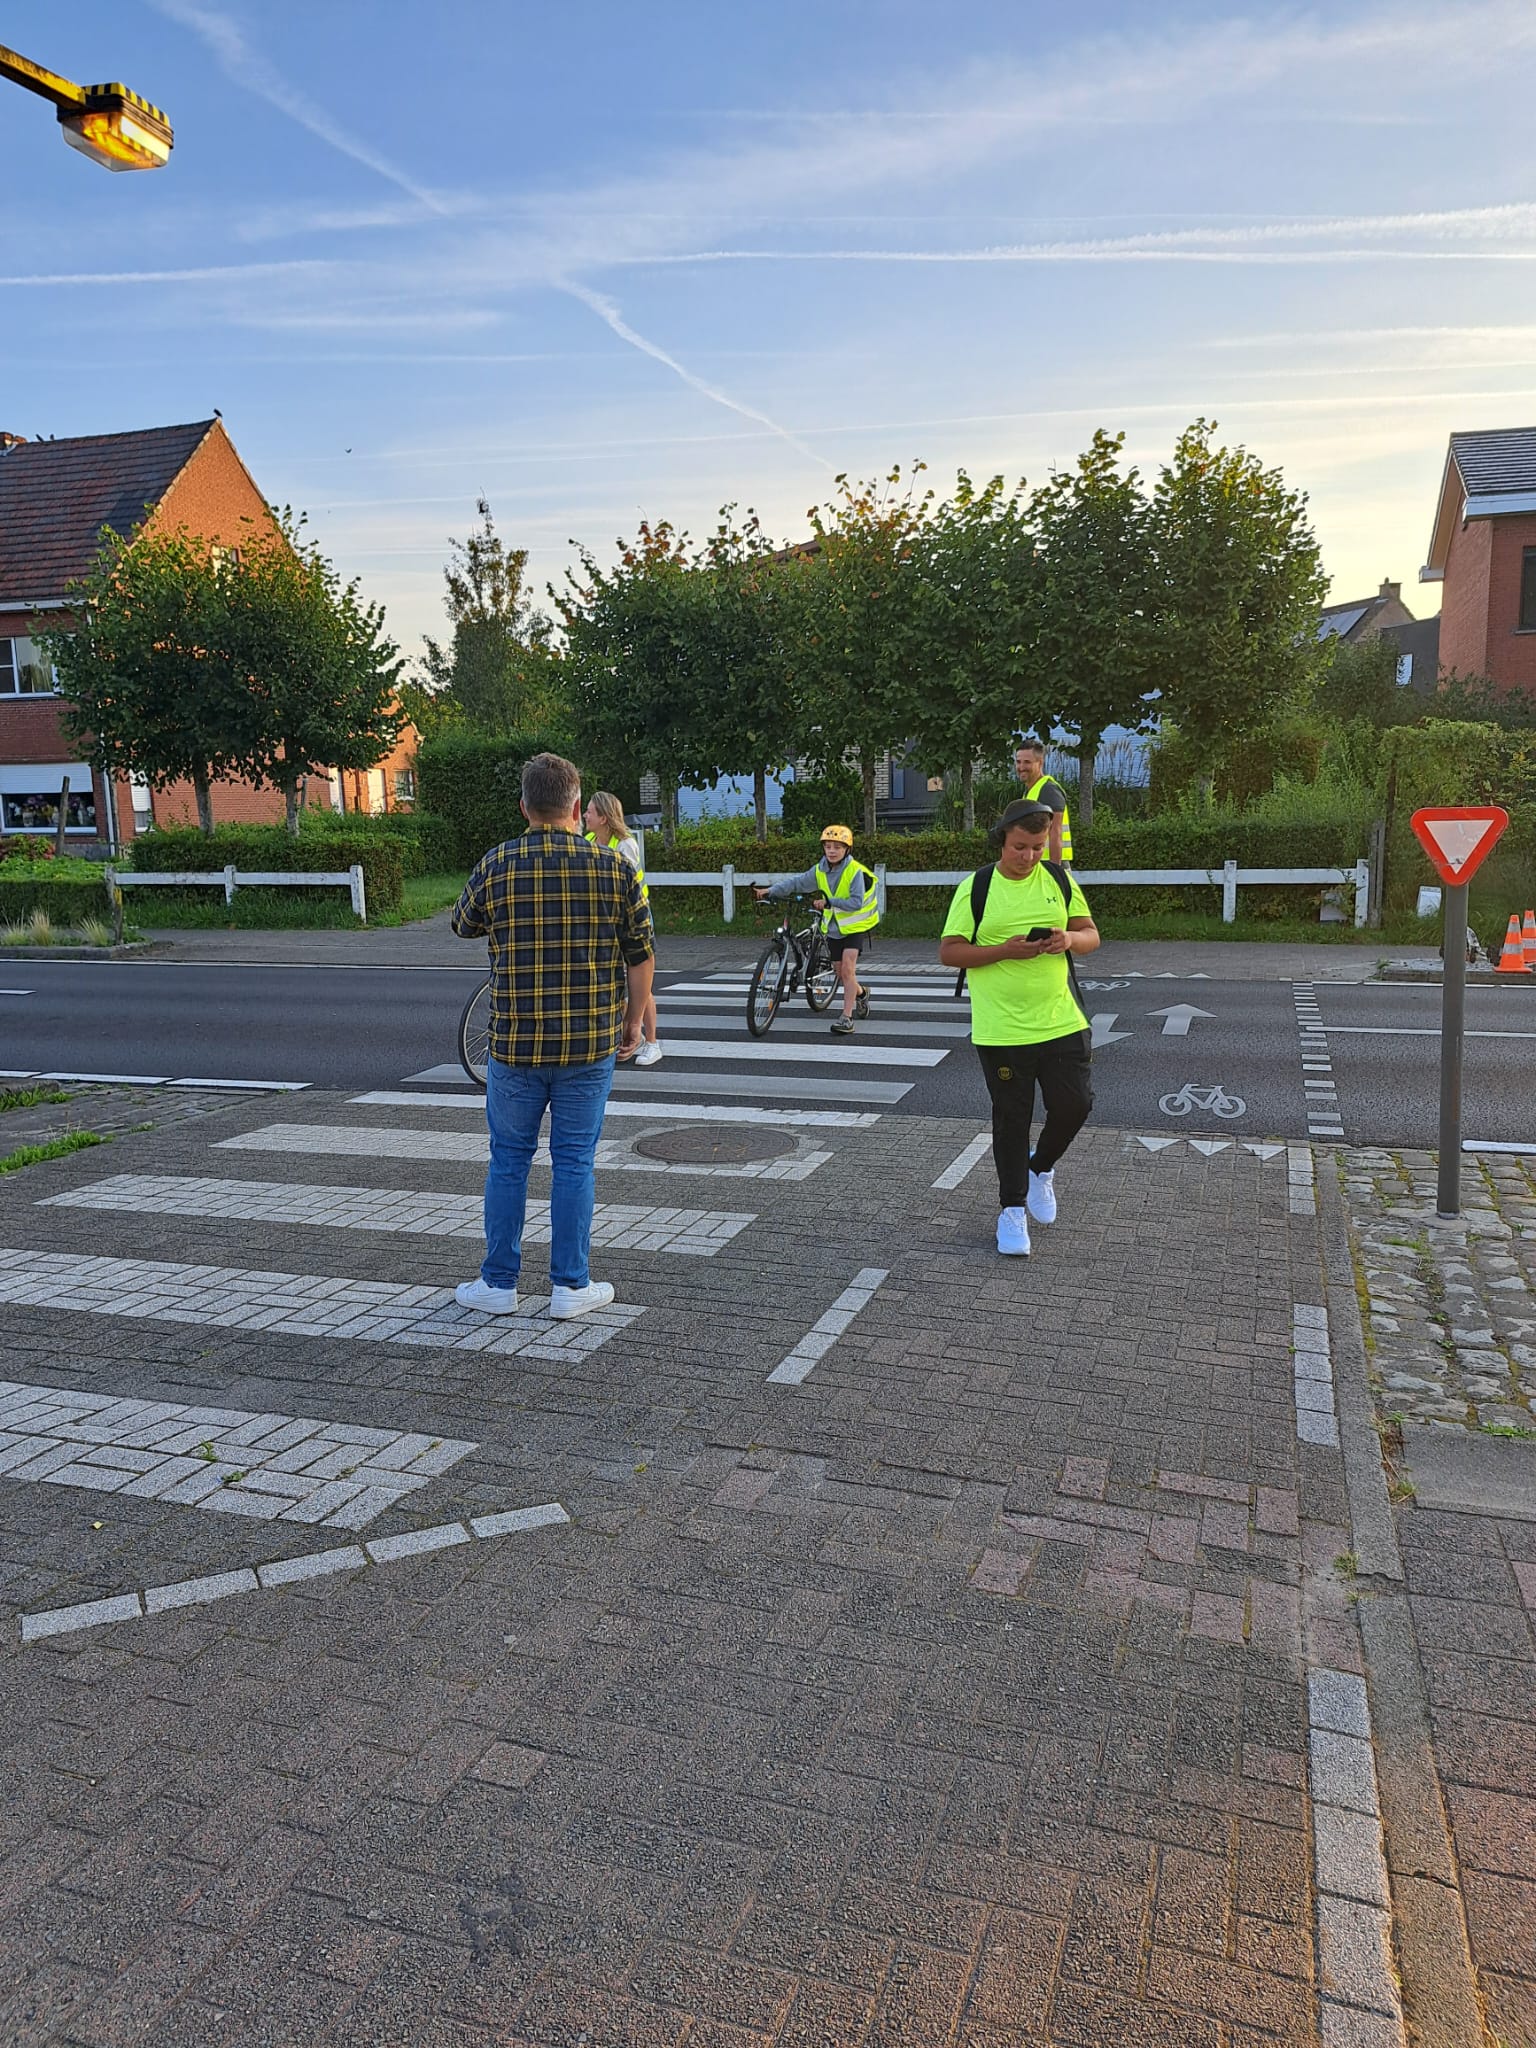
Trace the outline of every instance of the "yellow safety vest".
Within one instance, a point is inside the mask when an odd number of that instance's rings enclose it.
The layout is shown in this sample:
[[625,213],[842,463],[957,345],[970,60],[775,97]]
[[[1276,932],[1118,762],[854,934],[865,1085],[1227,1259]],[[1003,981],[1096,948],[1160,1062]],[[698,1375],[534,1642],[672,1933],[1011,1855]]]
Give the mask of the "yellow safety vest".
[[[838,866],[835,876],[827,869],[824,859],[816,865],[815,874],[816,885],[827,901],[827,909],[823,918],[823,930],[835,930],[841,936],[852,936],[872,929],[879,923],[879,909],[874,891],[875,877],[872,871],[848,855]],[[847,900],[855,872],[868,877],[867,891],[862,908],[843,910],[838,909],[839,900]]]
[[[1061,859],[1064,863],[1070,863],[1072,859],[1072,845],[1069,810],[1064,806],[1061,815],[1062,826]],[[1046,781],[1054,778],[1043,775],[1033,786],[1026,791],[1026,799],[1032,799],[1036,797]]]
[[[649,903],[649,893],[646,885],[644,868],[637,863],[635,870],[636,876],[640,884],[643,900]],[[620,839],[615,835],[605,842],[608,851],[618,852]],[[591,831],[587,831],[584,836],[589,843],[597,844],[596,835]]]

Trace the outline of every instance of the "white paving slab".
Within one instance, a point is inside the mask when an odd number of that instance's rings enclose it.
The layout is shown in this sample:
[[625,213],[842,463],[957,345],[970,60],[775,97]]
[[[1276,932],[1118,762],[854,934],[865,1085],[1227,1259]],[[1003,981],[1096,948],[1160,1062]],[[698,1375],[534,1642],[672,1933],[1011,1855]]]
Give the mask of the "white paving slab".
[[65,1311],[294,1335],[407,1344],[559,1359],[591,1352],[641,1315],[642,1308],[617,1303],[575,1321],[552,1321],[547,1314],[549,1296],[532,1297],[518,1315],[497,1318],[459,1307],[451,1289],[332,1277],[116,1258],[99,1259],[0,1248],[0,1300],[57,1314]]
[[770,1384],[800,1385],[888,1277],[888,1269],[861,1269],[828,1309],[767,1377]]
[[476,1442],[312,1418],[126,1398],[26,1383],[0,1382],[0,1473],[7,1480],[66,1485],[253,1517],[359,1529],[479,1448]]
[[[45,1200],[44,1205],[332,1228],[482,1239],[484,1203],[479,1195],[346,1186],[180,1176],[120,1174]],[[647,1205],[599,1203],[593,1217],[592,1244],[601,1247],[712,1256],[756,1219],[754,1214]],[[549,1203],[528,1203],[524,1243],[548,1243],[551,1236]]]
[[[483,1165],[489,1158],[489,1140],[484,1132],[312,1124],[273,1124],[218,1141],[218,1148],[321,1155],[462,1162]],[[647,1158],[633,1152],[626,1141],[607,1139],[598,1141],[595,1163],[598,1169],[737,1179],[803,1180],[833,1157],[832,1153],[814,1148],[794,1157],[738,1164],[681,1165]],[[658,1126],[668,1119],[665,1105],[653,1105],[650,1113]],[[535,1164],[549,1164],[549,1152],[543,1146],[535,1155]]]
[[[871,1127],[880,1120],[879,1113],[818,1110],[791,1110],[745,1105],[719,1105],[682,1102],[665,1104],[665,1116],[672,1121],[691,1120],[793,1127],[860,1129]],[[485,1099],[483,1091],[466,1091],[454,1094],[380,1089],[348,1098],[349,1105],[470,1109],[484,1115]],[[605,1109],[605,1118],[655,1117],[656,1105],[610,1100]],[[688,1086],[697,1085],[691,1077]]]

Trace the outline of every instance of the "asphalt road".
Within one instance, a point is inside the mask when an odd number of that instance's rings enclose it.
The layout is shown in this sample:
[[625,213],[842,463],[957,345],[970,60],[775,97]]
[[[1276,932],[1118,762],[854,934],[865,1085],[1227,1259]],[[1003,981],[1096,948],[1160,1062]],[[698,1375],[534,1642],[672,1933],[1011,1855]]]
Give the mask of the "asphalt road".
[[[403,969],[52,961],[0,961],[0,1069],[32,1072],[283,1082],[356,1089],[453,1086],[458,1012],[481,975],[477,967]],[[1433,1145],[1437,1120],[1439,991],[1406,985],[1317,984],[1325,1047],[1303,1051],[1293,986],[1276,982],[1088,976],[1084,996],[1096,1022],[1097,1120],[1149,1133],[1302,1138],[1318,1123],[1303,1083],[1337,1086],[1337,1118],[1349,1144]],[[946,980],[885,969],[870,1027],[845,1045],[800,1005],[785,1012],[760,1050],[747,1047],[739,973],[664,976],[661,1019],[670,1057],[651,1073],[625,1075],[622,1091],[656,1100],[877,1107],[888,1112],[985,1117],[985,1094],[964,1037],[966,1006],[948,1001]],[[1536,1145],[1536,988],[1469,990],[1464,1132],[1469,1139]]]

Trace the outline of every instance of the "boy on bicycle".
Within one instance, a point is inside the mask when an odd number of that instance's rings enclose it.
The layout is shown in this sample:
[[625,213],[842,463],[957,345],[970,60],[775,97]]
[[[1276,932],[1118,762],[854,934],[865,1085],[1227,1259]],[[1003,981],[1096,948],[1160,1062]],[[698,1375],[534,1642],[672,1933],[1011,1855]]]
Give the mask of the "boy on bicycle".
[[823,912],[822,923],[842,989],[842,1015],[829,1027],[834,1035],[852,1035],[855,1015],[862,1019],[868,1015],[868,991],[857,980],[859,951],[879,922],[876,878],[872,870],[852,857],[853,834],[844,824],[829,824],[821,833],[822,857],[813,869],[766,886],[753,885],[754,900],[762,903],[814,891],[813,904]]

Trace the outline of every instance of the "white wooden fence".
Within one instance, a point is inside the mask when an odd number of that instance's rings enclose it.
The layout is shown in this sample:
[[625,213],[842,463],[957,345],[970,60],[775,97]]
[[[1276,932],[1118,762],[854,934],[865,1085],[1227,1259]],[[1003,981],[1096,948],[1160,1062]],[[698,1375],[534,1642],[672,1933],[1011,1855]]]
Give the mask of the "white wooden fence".
[[[1075,877],[1086,889],[1123,886],[1173,887],[1212,886],[1221,889],[1223,922],[1236,922],[1239,886],[1351,887],[1355,892],[1354,923],[1358,929],[1367,924],[1370,893],[1370,863],[1364,858],[1349,868],[1241,868],[1230,859],[1218,868],[1111,871],[1074,870]],[[721,894],[725,922],[734,921],[737,888],[752,881],[773,882],[787,877],[759,871],[738,878],[736,869],[728,864],[717,870],[685,872],[646,872],[648,887],[719,887]],[[967,879],[970,871],[891,871],[877,864],[878,903],[883,915],[889,889],[922,886],[955,886]]]
[[362,865],[353,863],[345,872],[278,872],[240,871],[231,865],[219,870],[176,872],[119,871],[108,865],[104,873],[108,892],[114,903],[120,903],[120,890],[128,886],[222,887],[227,903],[232,902],[238,887],[349,886],[352,909],[361,921],[366,922],[366,893]]

